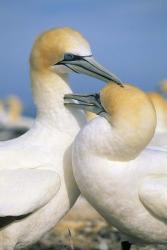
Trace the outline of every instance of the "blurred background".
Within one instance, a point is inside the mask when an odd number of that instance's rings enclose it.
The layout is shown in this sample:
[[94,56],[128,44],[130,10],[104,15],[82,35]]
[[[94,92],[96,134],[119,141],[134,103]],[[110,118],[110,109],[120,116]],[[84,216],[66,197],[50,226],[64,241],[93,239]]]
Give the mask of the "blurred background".
[[[52,27],[69,26],[78,30],[87,38],[91,45],[93,53],[100,62],[123,80],[135,84],[145,90],[149,90],[156,89],[159,82],[167,77],[167,0],[104,0],[46,0],[27,1],[19,0],[11,1],[7,0],[0,0],[0,28],[1,32],[0,47],[1,62],[0,71],[0,98],[13,94],[18,95],[24,103],[24,114],[34,116],[35,114],[34,107],[31,95],[31,91],[29,75],[29,66],[28,61],[31,48],[35,38],[38,34]],[[95,79],[84,76],[79,76],[74,74],[71,78],[72,87],[75,92],[93,92],[97,91],[101,88],[103,83]]]
[[[0,53],[1,57],[0,72],[0,140],[6,140],[17,136],[23,133],[32,125],[33,119],[25,117],[19,120],[18,118],[22,112],[26,116],[35,117],[35,108],[32,99],[30,78],[29,77],[29,56],[34,40],[41,32],[54,27],[58,27],[69,26],[81,32],[90,43],[92,48],[92,52],[98,61],[118,76],[122,81],[135,84],[146,91],[157,91],[161,81],[167,79],[167,0],[56,0],[17,0],[13,1],[5,0],[0,0],[0,28],[1,32],[0,45]],[[71,211],[52,232],[46,235],[41,241],[26,250],[57,250],[71,249],[74,250],[92,249],[109,250],[119,249],[120,235],[113,227],[108,225],[98,213],[85,202],[82,198]],[[71,85],[74,92],[96,92],[103,87],[103,83],[96,79],[81,75],[71,75]],[[8,100],[9,109],[13,110],[10,115],[3,114],[3,109],[1,101],[11,95],[18,96],[20,100],[12,97]],[[151,248],[141,248],[144,249],[165,249],[167,247],[155,246]],[[138,249],[142,249],[133,247],[133,250]],[[12,128],[14,126],[20,129]]]

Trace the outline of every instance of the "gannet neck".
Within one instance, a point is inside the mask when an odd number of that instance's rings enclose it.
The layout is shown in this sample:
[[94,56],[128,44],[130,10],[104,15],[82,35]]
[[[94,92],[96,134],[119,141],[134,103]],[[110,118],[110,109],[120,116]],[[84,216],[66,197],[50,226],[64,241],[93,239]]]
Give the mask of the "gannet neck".
[[[75,130],[75,126],[78,122],[76,118],[77,114],[81,115],[79,111],[73,112],[68,110],[64,105],[64,95],[72,92],[68,84],[68,75],[59,75],[54,72],[47,71],[41,72],[35,70],[31,70],[32,87],[34,98],[35,103],[37,107],[37,122],[40,122],[43,126],[55,129],[72,131],[73,126]],[[81,116],[80,118],[81,122],[83,120]],[[70,128],[70,123],[73,124]]]
[[[135,145],[128,143],[127,137],[127,133],[122,133],[118,131],[113,127],[110,124],[105,118],[99,116],[88,123],[81,131],[77,137],[76,143],[75,146],[76,150],[78,148],[79,152],[82,152],[82,156],[86,158],[89,154],[91,156],[89,157],[96,156],[114,161],[127,161],[133,159],[138,155],[141,150],[141,149],[135,147]],[[85,150],[89,148],[89,151]]]
[[137,157],[141,152],[145,148],[152,138],[154,134],[156,125],[156,115],[155,110],[152,104],[146,94],[142,91],[130,85],[126,85],[122,88],[116,85],[108,84],[100,93],[100,99],[104,109],[106,113],[105,117],[98,117],[94,119],[86,125],[80,133],[82,138],[78,139],[85,142],[80,146],[83,147],[83,153],[85,148],[89,148],[89,152],[93,152],[93,154],[99,155],[102,157],[108,158],[111,160],[124,161],[133,159]]
[[[77,137],[76,144],[76,148],[79,148],[80,152],[82,152],[82,157],[86,154],[86,158],[89,154],[92,158],[92,156],[96,156],[114,161],[127,161],[135,159],[141,152],[145,147],[147,145],[142,142],[144,136],[139,131],[139,134],[135,135],[135,131],[133,131],[122,129],[118,129],[112,126],[104,117],[99,116],[88,123],[82,130]],[[86,150],[89,148],[89,151]]]

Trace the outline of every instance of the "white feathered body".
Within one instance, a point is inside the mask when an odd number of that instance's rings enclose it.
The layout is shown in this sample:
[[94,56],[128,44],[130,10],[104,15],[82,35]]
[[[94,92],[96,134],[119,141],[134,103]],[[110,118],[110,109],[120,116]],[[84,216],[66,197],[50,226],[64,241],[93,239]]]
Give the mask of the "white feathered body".
[[[43,100],[49,100],[41,110],[31,130],[19,138],[9,141],[0,143],[0,187],[1,183],[3,187],[2,193],[0,188],[0,197],[3,192],[4,199],[0,206],[0,222],[1,226],[0,237],[0,250],[5,250],[24,247],[36,241],[45,233],[54,227],[59,220],[63,217],[77,199],[79,191],[72,172],[71,146],[75,137],[84,121],[83,114],[78,111],[70,111],[65,107],[63,98],[65,93],[71,93],[70,87],[66,86],[56,96],[53,89],[45,92],[46,97],[43,94]],[[13,218],[13,215],[22,217]],[[4,181],[8,182],[6,187]],[[16,184],[19,179],[19,185]],[[17,187],[15,191],[14,185]]]
[[[138,156],[134,159],[129,161],[122,161],[112,160],[115,149],[108,144],[106,139],[112,131],[106,125],[108,122],[103,118],[97,118],[102,121],[97,124],[95,120],[89,123],[84,127],[76,138],[73,150],[73,163],[74,175],[81,192],[92,205],[114,226],[127,236],[129,241],[133,243],[167,243],[167,162],[167,152],[157,148],[147,148]],[[108,156],[105,157],[105,150],[108,150]],[[120,139],[116,137],[117,141]]]

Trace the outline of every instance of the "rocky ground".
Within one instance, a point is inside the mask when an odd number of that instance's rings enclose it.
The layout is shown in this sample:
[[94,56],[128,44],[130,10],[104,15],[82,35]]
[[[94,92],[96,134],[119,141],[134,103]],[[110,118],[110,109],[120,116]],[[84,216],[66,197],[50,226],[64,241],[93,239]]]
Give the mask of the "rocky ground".
[[[104,220],[84,199],[80,199],[73,208],[67,216],[56,226],[54,230],[48,234],[45,235],[39,242],[32,246],[25,249],[28,250],[88,250],[120,250],[120,236],[117,230],[111,226],[107,224]],[[131,250],[166,250],[167,246],[157,246],[141,247],[133,246]]]

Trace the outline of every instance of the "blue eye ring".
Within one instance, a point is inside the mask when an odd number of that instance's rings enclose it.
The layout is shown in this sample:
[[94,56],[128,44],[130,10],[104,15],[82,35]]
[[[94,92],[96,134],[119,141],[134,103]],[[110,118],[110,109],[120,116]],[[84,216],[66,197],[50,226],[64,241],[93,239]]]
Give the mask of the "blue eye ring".
[[73,62],[73,61],[86,60],[84,58],[93,56],[91,55],[83,56],[77,55],[70,53],[65,53],[64,56],[63,60],[55,64],[55,65],[59,65],[70,62],[70,61]]
[[70,61],[75,60],[75,57],[77,57],[73,54],[68,53],[64,54],[64,61]]

